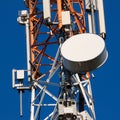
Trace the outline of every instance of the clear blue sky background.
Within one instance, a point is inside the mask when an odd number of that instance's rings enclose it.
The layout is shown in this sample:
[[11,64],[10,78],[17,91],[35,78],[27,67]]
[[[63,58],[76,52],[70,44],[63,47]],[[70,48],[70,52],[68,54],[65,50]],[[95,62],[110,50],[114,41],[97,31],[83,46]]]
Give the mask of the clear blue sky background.
[[[12,77],[11,72],[13,68],[20,69],[26,69],[26,59],[25,38],[25,34],[24,27],[19,25],[16,20],[18,15],[18,10],[26,9],[25,8],[22,0],[2,0],[0,3],[0,120],[20,120],[19,115],[19,95],[17,91],[17,90],[12,89]],[[120,5],[120,1],[118,0],[117,1],[111,0],[104,0],[105,12],[106,23],[107,35],[106,43],[109,54],[109,57],[105,65],[96,71],[92,72],[95,74],[96,78],[92,81],[92,85],[93,93],[95,104],[95,108],[97,119],[98,120],[119,120],[120,110],[120,68],[120,33],[120,15],[119,11]],[[29,120],[29,108],[30,98],[29,100],[30,95],[29,92],[25,92],[23,98],[24,101],[23,106],[23,112],[24,116],[23,116],[22,120]]]

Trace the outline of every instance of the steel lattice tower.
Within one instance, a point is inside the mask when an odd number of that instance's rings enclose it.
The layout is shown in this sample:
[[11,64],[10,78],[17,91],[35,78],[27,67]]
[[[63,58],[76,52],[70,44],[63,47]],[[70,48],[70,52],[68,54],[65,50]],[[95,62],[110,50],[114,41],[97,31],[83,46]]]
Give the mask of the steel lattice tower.
[[[12,73],[13,79],[13,88],[20,90],[20,100],[22,104],[22,94],[23,90],[30,90],[31,92],[30,116],[30,120],[58,120],[56,119],[63,120],[94,120],[96,119],[95,115],[94,106],[90,81],[91,77],[90,71],[96,67],[101,66],[107,57],[107,52],[105,48],[103,53],[98,56],[94,60],[88,60],[96,65],[88,65],[88,63],[84,63],[83,68],[84,70],[74,72],[74,67],[73,63],[65,58],[66,57],[62,54],[61,47],[65,45],[63,44],[68,41],[75,36],[80,35],[86,36],[88,32],[90,36],[93,35],[98,34],[96,38],[104,40],[106,34],[105,27],[104,15],[103,4],[103,0],[24,0],[25,5],[26,9],[19,12],[18,23],[25,25],[26,31],[26,38],[27,60],[27,70],[17,70],[13,69]],[[28,84],[24,84],[24,75],[27,71]],[[95,20],[95,15],[98,14],[99,22]],[[70,67],[73,66],[72,70],[67,67],[66,62],[68,62]],[[20,113],[22,116],[22,105],[20,105]],[[100,29],[96,33],[96,27]],[[98,26],[94,26],[98,23]],[[69,54],[74,54],[73,52]],[[83,64],[82,62],[78,64]],[[89,70],[89,66],[91,67]],[[90,66],[94,66],[93,68]]]

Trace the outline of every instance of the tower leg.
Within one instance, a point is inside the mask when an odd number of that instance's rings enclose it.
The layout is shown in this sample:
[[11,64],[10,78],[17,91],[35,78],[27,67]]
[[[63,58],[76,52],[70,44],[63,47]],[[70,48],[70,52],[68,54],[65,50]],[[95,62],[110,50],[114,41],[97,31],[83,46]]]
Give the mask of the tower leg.
[[32,86],[31,91],[31,102],[30,115],[30,120],[34,120],[34,107],[33,102],[35,98],[35,90],[34,86]]

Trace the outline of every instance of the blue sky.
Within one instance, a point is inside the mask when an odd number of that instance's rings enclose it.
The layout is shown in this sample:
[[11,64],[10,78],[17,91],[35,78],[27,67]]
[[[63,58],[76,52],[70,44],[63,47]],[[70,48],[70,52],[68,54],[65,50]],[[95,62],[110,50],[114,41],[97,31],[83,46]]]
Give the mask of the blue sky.
[[[25,28],[17,23],[18,10],[26,9],[25,8],[22,0],[5,0],[7,1],[2,0],[0,3],[0,42],[1,40],[0,47],[0,81],[0,120],[19,120],[19,95],[17,91],[17,90],[12,89],[12,77],[11,72],[13,68],[20,69],[26,69],[26,59],[25,38]],[[120,47],[120,42],[119,38],[120,34],[119,27],[120,29],[120,20],[119,7],[120,1],[115,2],[117,1],[104,0],[105,13],[106,25],[107,33],[106,44],[109,54],[108,60],[107,61],[104,66],[97,70],[93,72],[95,75],[95,79],[91,81],[92,83],[92,87],[95,104],[95,109],[97,120],[112,120],[119,119],[120,110],[120,93],[119,95],[120,87],[120,76],[119,78],[120,72],[119,73],[120,63],[120,53],[119,55]],[[29,116],[29,108],[30,98],[29,100],[30,95],[29,92],[25,92],[23,96],[23,112],[24,116],[23,116],[22,120],[28,120]]]

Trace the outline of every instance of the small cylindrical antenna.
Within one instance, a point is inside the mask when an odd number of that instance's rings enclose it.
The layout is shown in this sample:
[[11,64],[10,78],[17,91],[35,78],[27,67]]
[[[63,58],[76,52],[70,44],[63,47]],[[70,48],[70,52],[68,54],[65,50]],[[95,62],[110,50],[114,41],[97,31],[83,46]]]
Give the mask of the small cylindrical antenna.
[[23,115],[22,108],[22,92],[24,91],[20,90],[19,93],[20,91],[19,95],[20,93],[20,117],[24,116]]
[[105,22],[104,11],[103,0],[97,0],[97,7],[98,11],[99,23],[99,27],[101,38],[102,36],[105,40],[106,29],[105,26]]

